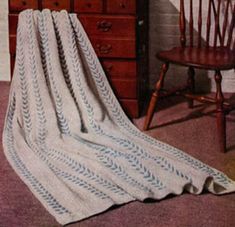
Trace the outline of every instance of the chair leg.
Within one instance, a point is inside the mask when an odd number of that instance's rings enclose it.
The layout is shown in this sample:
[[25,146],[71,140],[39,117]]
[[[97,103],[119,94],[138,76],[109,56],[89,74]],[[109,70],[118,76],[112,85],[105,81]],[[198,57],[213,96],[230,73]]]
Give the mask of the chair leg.
[[169,67],[169,65],[168,63],[164,63],[162,66],[159,79],[156,84],[155,86],[155,90],[152,94],[152,95],[148,108],[147,114],[145,118],[145,121],[143,130],[148,130],[152,119],[157,102],[159,98],[159,94],[161,89],[162,89],[164,82],[164,78],[167,71]]
[[[193,67],[189,67],[188,70],[188,78],[187,82],[188,90],[190,94],[194,94],[195,90],[195,71]],[[189,108],[193,108],[194,101],[192,100],[194,99],[188,99],[188,106]]]
[[226,151],[226,120],[224,108],[224,98],[221,87],[222,77],[221,73],[218,69],[215,73],[216,91],[216,103],[217,109],[216,107],[217,122],[217,126],[219,145],[221,153]]

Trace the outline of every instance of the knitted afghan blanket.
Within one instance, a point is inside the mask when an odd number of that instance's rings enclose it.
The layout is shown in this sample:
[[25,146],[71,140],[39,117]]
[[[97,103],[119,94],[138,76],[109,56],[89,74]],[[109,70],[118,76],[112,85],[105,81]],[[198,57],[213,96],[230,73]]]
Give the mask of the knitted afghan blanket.
[[173,147],[154,139],[139,131],[128,119],[123,112],[109,85],[102,68],[84,30],[75,14],[69,14],[65,11],[58,12],[25,10],[20,14],[17,35],[17,49],[15,69],[10,94],[9,104],[4,128],[3,139],[4,151],[11,165],[19,176],[50,213],[56,218],[59,223],[64,224],[80,220],[101,212],[116,204],[121,204],[136,200],[142,201],[147,198],[161,199],[170,194],[180,195],[184,190],[198,195],[204,189],[216,194],[221,194],[235,191],[235,183],[222,173],[214,169]]

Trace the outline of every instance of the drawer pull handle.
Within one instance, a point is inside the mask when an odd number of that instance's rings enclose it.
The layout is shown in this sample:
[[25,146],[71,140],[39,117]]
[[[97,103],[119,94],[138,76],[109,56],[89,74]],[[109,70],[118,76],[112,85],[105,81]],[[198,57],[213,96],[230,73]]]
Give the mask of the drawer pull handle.
[[90,3],[86,3],[86,6],[89,8],[93,7],[92,6],[92,4]]
[[121,4],[120,2],[120,7],[124,9],[126,8],[126,5],[122,2]]
[[110,30],[112,27],[112,23],[110,22],[108,22],[104,20],[103,21],[99,21],[97,22],[97,26],[98,30],[100,30],[104,32],[106,32],[110,31]]
[[56,0],[56,2],[54,2],[54,4],[57,8],[59,5],[59,4]]
[[113,68],[113,65],[107,65],[106,67],[106,71],[109,72],[111,72]]
[[27,2],[26,1],[22,1],[22,5],[25,6],[27,5]]
[[102,44],[97,44],[96,47],[100,54],[109,54],[112,50],[112,45],[108,44],[100,45]]

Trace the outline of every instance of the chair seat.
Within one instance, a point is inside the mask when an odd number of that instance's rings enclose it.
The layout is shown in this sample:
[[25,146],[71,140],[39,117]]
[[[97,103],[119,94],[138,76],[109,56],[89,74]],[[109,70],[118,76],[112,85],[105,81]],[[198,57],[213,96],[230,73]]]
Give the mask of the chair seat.
[[157,54],[157,56],[160,60],[186,66],[192,66],[198,68],[208,69],[217,70],[215,69],[222,70],[228,70],[234,68],[235,68],[235,52],[228,49],[224,47],[213,48],[209,47],[207,48],[185,47],[184,48],[180,47],[176,47],[172,49],[167,51],[162,51]]

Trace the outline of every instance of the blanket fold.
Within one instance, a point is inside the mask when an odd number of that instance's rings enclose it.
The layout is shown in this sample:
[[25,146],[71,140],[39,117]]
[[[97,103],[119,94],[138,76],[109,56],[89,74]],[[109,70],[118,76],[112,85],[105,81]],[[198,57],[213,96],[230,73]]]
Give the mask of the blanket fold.
[[204,189],[216,194],[222,194],[235,191],[235,183],[221,172],[209,166],[173,147],[150,137],[138,130],[128,119],[123,112],[108,83],[103,70],[82,26],[75,14],[69,14],[65,11],[58,12],[26,10],[20,13],[17,34],[17,49],[14,75],[11,87],[9,102],[3,135],[4,152],[15,171],[50,213],[62,224],[66,224],[83,219],[103,211],[115,204],[121,204],[136,200],[142,201],[147,198],[161,199],[170,194],[180,195],[184,190],[198,195]]

